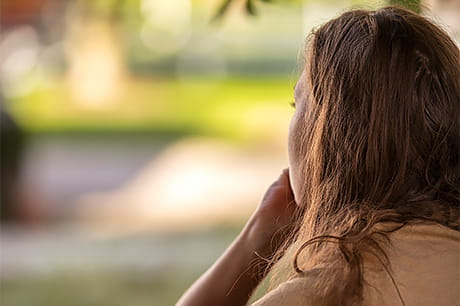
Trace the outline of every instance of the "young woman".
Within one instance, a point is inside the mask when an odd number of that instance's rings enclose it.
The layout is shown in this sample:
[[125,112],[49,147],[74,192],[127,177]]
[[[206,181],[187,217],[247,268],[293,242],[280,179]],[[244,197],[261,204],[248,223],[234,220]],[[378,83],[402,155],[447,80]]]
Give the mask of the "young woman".
[[460,116],[460,50],[446,33],[425,18],[406,10],[389,7],[374,11],[349,11],[320,27],[313,35],[307,49],[306,66],[295,88],[295,111],[289,131],[289,167],[268,190],[262,202],[241,233],[225,253],[181,298],[177,305],[244,305],[272,265],[280,258],[288,264],[273,274],[284,282],[257,301],[256,305],[460,305],[460,234],[459,230],[460,190]]

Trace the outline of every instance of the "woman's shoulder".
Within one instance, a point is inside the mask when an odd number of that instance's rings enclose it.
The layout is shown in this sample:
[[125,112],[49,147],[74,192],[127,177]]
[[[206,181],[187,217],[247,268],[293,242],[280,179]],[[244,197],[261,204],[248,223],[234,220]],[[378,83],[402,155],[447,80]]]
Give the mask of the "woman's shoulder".
[[412,258],[418,261],[423,257],[425,262],[431,257],[435,261],[450,259],[458,260],[460,245],[460,231],[439,224],[422,222],[404,226],[400,229],[394,232],[390,233],[389,237],[391,242],[391,247],[387,250],[391,260],[395,264],[408,258]]
[[[419,305],[429,305],[419,302],[429,296],[433,298],[439,295],[434,293],[446,292],[454,283],[458,284],[459,279],[460,247],[460,232],[438,224],[421,223],[406,226],[395,232],[390,234],[392,249],[388,254],[393,269],[395,281],[401,286],[402,295],[409,301],[416,301]],[[251,305],[254,306],[267,306],[284,305],[295,306],[322,305],[322,298],[315,289],[317,284],[318,276],[325,268],[318,266],[303,273],[288,281],[284,282]],[[372,290],[366,293],[370,288],[366,285],[365,297],[369,301],[374,301],[376,297],[384,295],[388,297],[394,295],[394,285],[386,276],[386,272],[381,267],[374,269],[373,261],[364,263],[364,271],[366,282],[379,289],[377,293]],[[430,284],[430,290],[425,289],[427,283],[432,283],[433,279],[441,286]],[[415,287],[424,289],[416,294],[410,289]],[[456,297],[446,297],[446,301],[452,301]]]
[[447,226],[432,222],[420,222],[408,225],[402,227],[400,231],[395,232],[399,239],[404,237],[414,239],[429,241],[445,241],[460,242],[460,231],[447,227]]
[[251,306],[265,306],[286,305],[295,306],[300,305],[304,306],[313,305],[320,305],[320,296],[315,291],[315,279],[322,269],[320,266],[306,271],[292,279],[281,284],[277,287],[252,304]]
[[390,265],[388,268],[378,264],[373,260],[364,260],[363,275],[368,285],[363,292],[366,300],[372,305],[392,305],[384,302],[391,299],[397,303],[399,294],[404,299],[407,305],[457,305],[460,297],[458,290],[460,283],[460,232],[439,224],[429,223],[417,223],[405,226],[399,230],[390,234],[391,245],[386,251]]

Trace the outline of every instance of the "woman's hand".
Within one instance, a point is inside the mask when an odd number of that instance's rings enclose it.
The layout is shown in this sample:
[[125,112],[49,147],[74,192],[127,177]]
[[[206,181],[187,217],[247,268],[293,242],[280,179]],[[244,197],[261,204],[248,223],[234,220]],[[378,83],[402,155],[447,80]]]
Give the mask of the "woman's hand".
[[260,272],[269,272],[262,265],[268,265],[267,261],[261,260],[260,256],[269,257],[277,251],[293,228],[292,218],[296,208],[289,180],[288,170],[286,168],[277,180],[267,190],[260,205],[251,217],[242,231],[225,252],[183,295],[176,305],[199,305],[245,305],[253,292],[265,275]]
[[266,191],[261,203],[248,222],[243,232],[246,232],[248,241],[251,244],[255,251],[264,256],[270,256],[275,253],[292,232],[294,229],[294,216],[296,209],[294,198],[289,179],[289,170],[285,168],[279,177]]

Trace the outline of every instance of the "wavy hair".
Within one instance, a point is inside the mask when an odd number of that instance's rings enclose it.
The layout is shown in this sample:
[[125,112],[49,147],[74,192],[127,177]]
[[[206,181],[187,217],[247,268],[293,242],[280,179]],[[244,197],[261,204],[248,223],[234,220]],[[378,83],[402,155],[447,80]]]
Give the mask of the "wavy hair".
[[[303,180],[298,201],[300,210],[296,221],[300,231],[290,240],[296,248],[293,255],[295,273],[302,273],[312,267],[324,263],[326,268],[318,275],[316,291],[325,297],[326,305],[357,305],[362,303],[363,273],[363,256],[371,255],[378,259],[391,275],[391,266],[385,251],[389,233],[407,224],[421,220],[435,222],[459,231],[460,177],[459,155],[460,67],[459,48],[445,32],[426,18],[404,9],[393,7],[387,7],[374,11],[356,10],[347,12],[323,25],[312,34],[306,53],[306,85],[309,90],[306,111],[293,131],[294,151],[301,161],[298,171]],[[392,224],[391,228],[377,230],[379,223]]]

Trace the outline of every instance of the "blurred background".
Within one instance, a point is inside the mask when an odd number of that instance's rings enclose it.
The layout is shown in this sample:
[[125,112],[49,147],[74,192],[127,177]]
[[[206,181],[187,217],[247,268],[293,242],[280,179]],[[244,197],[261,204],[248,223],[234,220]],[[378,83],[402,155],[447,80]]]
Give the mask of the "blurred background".
[[399,3],[431,16],[459,41],[460,35],[460,2],[456,0],[397,1],[321,0],[248,1],[244,0],[1,0],[0,75],[1,153],[0,305],[172,305],[186,288],[217,258],[237,234],[259,202],[265,190],[287,165],[287,131],[292,110],[293,89],[302,67],[305,36],[316,26],[352,7],[373,8]]

